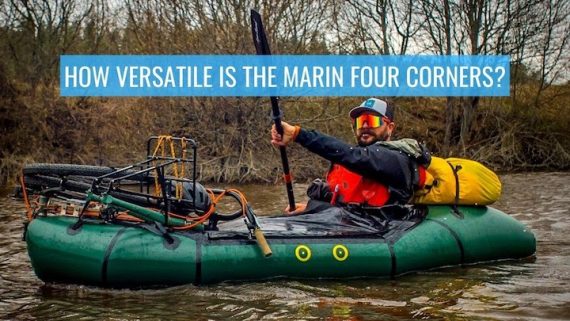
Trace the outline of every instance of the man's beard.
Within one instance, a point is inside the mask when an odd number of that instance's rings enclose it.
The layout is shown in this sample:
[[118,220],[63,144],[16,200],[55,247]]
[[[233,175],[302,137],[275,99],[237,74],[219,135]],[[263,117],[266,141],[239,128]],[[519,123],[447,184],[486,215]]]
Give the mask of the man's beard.
[[[369,130],[361,132],[357,139],[357,142],[359,146],[364,147],[369,146],[379,141],[385,141],[389,138],[389,134],[385,131],[381,133],[377,136],[373,131],[367,131]],[[361,137],[365,134],[369,134],[368,135],[373,137],[373,139],[369,141],[363,141]]]
[[359,137],[358,141],[358,145],[362,147],[365,147],[373,144],[377,142],[379,140],[375,137],[374,139],[370,141],[366,141],[366,142],[361,140]]

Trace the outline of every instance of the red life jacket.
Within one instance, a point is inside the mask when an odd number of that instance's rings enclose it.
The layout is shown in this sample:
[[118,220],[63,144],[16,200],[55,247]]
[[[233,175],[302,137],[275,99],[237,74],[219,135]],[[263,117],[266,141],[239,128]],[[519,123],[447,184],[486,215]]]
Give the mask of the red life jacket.
[[366,178],[347,169],[335,163],[327,175],[327,182],[330,188],[336,195],[333,196],[333,204],[337,201],[347,204],[350,203],[355,203],[372,206],[381,206],[387,203],[390,196],[387,186],[384,185],[376,181]]
[[[356,203],[369,206],[382,206],[386,204],[390,197],[389,189],[386,185],[371,179],[362,176],[349,170],[339,164],[334,164],[327,176],[327,182],[333,194],[333,198],[332,203],[341,202],[345,204],[352,203]],[[418,166],[418,182],[416,188],[421,188],[424,184],[426,176],[424,166]]]

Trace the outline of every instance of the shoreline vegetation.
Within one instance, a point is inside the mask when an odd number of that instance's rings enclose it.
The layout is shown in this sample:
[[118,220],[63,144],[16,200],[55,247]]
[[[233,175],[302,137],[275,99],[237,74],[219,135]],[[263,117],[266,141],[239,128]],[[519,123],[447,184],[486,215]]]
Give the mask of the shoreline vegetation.
[[[505,54],[511,57],[511,97],[444,97],[390,98],[396,105],[396,138],[410,137],[423,142],[438,156],[471,158],[501,172],[570,170],[570,84],[569,80],[570,48],[570,2],[563,0],[506,2],[490,5],[491,0],[474,1],[472,8],[457,1],[343,1],[325,0],[318,3],[304,0],[289,0],[273,7],[252,1],[179,0],[127,1],[121,5],[111,1],[45,0],[32,2],[14,0],[0,7],[0,147],[0,184],[13,183],[24,163],[45,162],[117,166],[127,165],[144,158],[146,139],[152,135],[189,136],[198,142],[198,167],[201,181],[223,183],[274,183],[282,181],[279,154],[270,144],[270,98],[201,97],[141,98],[59,97],[59,54],[254,54],[249,25],[249,8],[258,7],[267,23],[269,41],[275,54],[365,54],[374,55],[427,54]],[[332,135],[352,144],[354,139],[347,111],[369,97],[282,97],[280,102],[285,121]],[[328,162],[293,144],[288,150],[293,176],[298,183],[323,176],[328,167]]]

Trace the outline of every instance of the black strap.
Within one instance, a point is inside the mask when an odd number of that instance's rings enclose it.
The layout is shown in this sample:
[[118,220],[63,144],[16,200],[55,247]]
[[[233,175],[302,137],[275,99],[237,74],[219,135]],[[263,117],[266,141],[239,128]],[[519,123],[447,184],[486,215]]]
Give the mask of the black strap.
[[454,175],[455,181],[456,190],[455,193],[455,199],[454,204],[457,206],[459,204],[460,186],[457,172],[462,169],[461,165],[457,165],[455,168],[450,162],[447,162],[451,168]]
[[391,261],[391,271],[390,273],[391,277],[395,277],[397,273],[397,262],[395,253],[392,242],[389,242],[387,243],[390,255]]
[[433,219],[429,218],[426,218],[426,221],[430,221],[440,225],[441,226],[447,230],[454,239],[455,240],[457,245],[460,252],[460,264],[463,265],[465,260],[465,253],[464,247],[462,243],[458,234],[446,224],[438,220]]
[[462,169],[462,165],[458,165],[454,167],[448,160],[447,162],[451,168],[454,175],[456,188],[455,191],[455,195],[454,204],[452,205],[452,209],[455,215],[456,215],[460,218],[464,217],[462,213],[458,210],[460,191],[460,186],[458,176],[458,171]]
[[104,256],[101,271],[101,280],[104,285],[107,281],[108,261],[113,249],[121,235],[124,233],[127,228],[128,227],[124,227],[117,232],[107,247]]
[[195,271],[195,276],[194,285],[201,285],[202,275],[202,238],[198,238],[195,242],[196,246],[195,253],[195,260],[196,264]]
[[412,177],[413,175],[412,182],[414,190],[419,190],[420,188],[419,184],[420,178],[420,171],[419,164],[415,161],[410,161],[411,165]]
[[26,221],[23,224],[24,228],[23,229],[22,241],[26,241],[26,237],[28,229],[29,223],[30,222]]
[[179,246],[181,242],[179,238],[171,235],[164,225],[159,222],[154,222],[150,223],[146,223],[136,224],[132,226],[143,229],[160,236],[164,238],[163,246],[167,249],[171,250],[175,250]]
[[425,144],[424,143],[420,143],[419,145],[421,150],[421,156],[417,158],[418,163],[427,167],[431,164],[431,154],[429,150]]
[[170,244],[174,243],[174,239],[170,234],[162,223],[156,221],[155,220],[154,225],[164,239]]
[[[166,185],[166,181],[164,173],[164,167],[159,167],[156,169],[159,182],[161,188],[161,192],[163,197],[164,209],[164,225],[168,225],[168,221],[170,208],[169,196],[167,192]],[[170,190],[170,186],[169,184],[169,188]]]

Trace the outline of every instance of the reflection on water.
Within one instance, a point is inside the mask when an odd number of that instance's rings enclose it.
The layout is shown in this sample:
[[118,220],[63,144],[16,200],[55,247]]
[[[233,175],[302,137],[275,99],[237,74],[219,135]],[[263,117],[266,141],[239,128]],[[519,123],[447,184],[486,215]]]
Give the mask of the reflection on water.
[[[196,287],[191,285],[157,290],[112,290],[89,287],[62,285],[45,285],[34,276],[21,236],[24,210],[21,202],[5,197],[0,198],[0,212],[3,222],[0,226],[0,318],[12,320],[50,319],[115,320],[155,319],[174,320],[258,320],[289,319],[371,320],[442,319],[465,320],[480,319],[489,320],[570,319],[570,238],[566,235],[570,227],[570,196],[569,173],[527,173],[502,176],[504,187],[503,199],[494,206],[511,214],[532,228],[538,240],[536,260],[451,268],[415,274],[392,279],[318,280],[281,280],[251,283],[228,283]],[[275,214],[287,205],[283,186],[243,186],[242,189],[259,214]],[[298,198],[302,201],[305,186],[297,186],[295,191]]]

